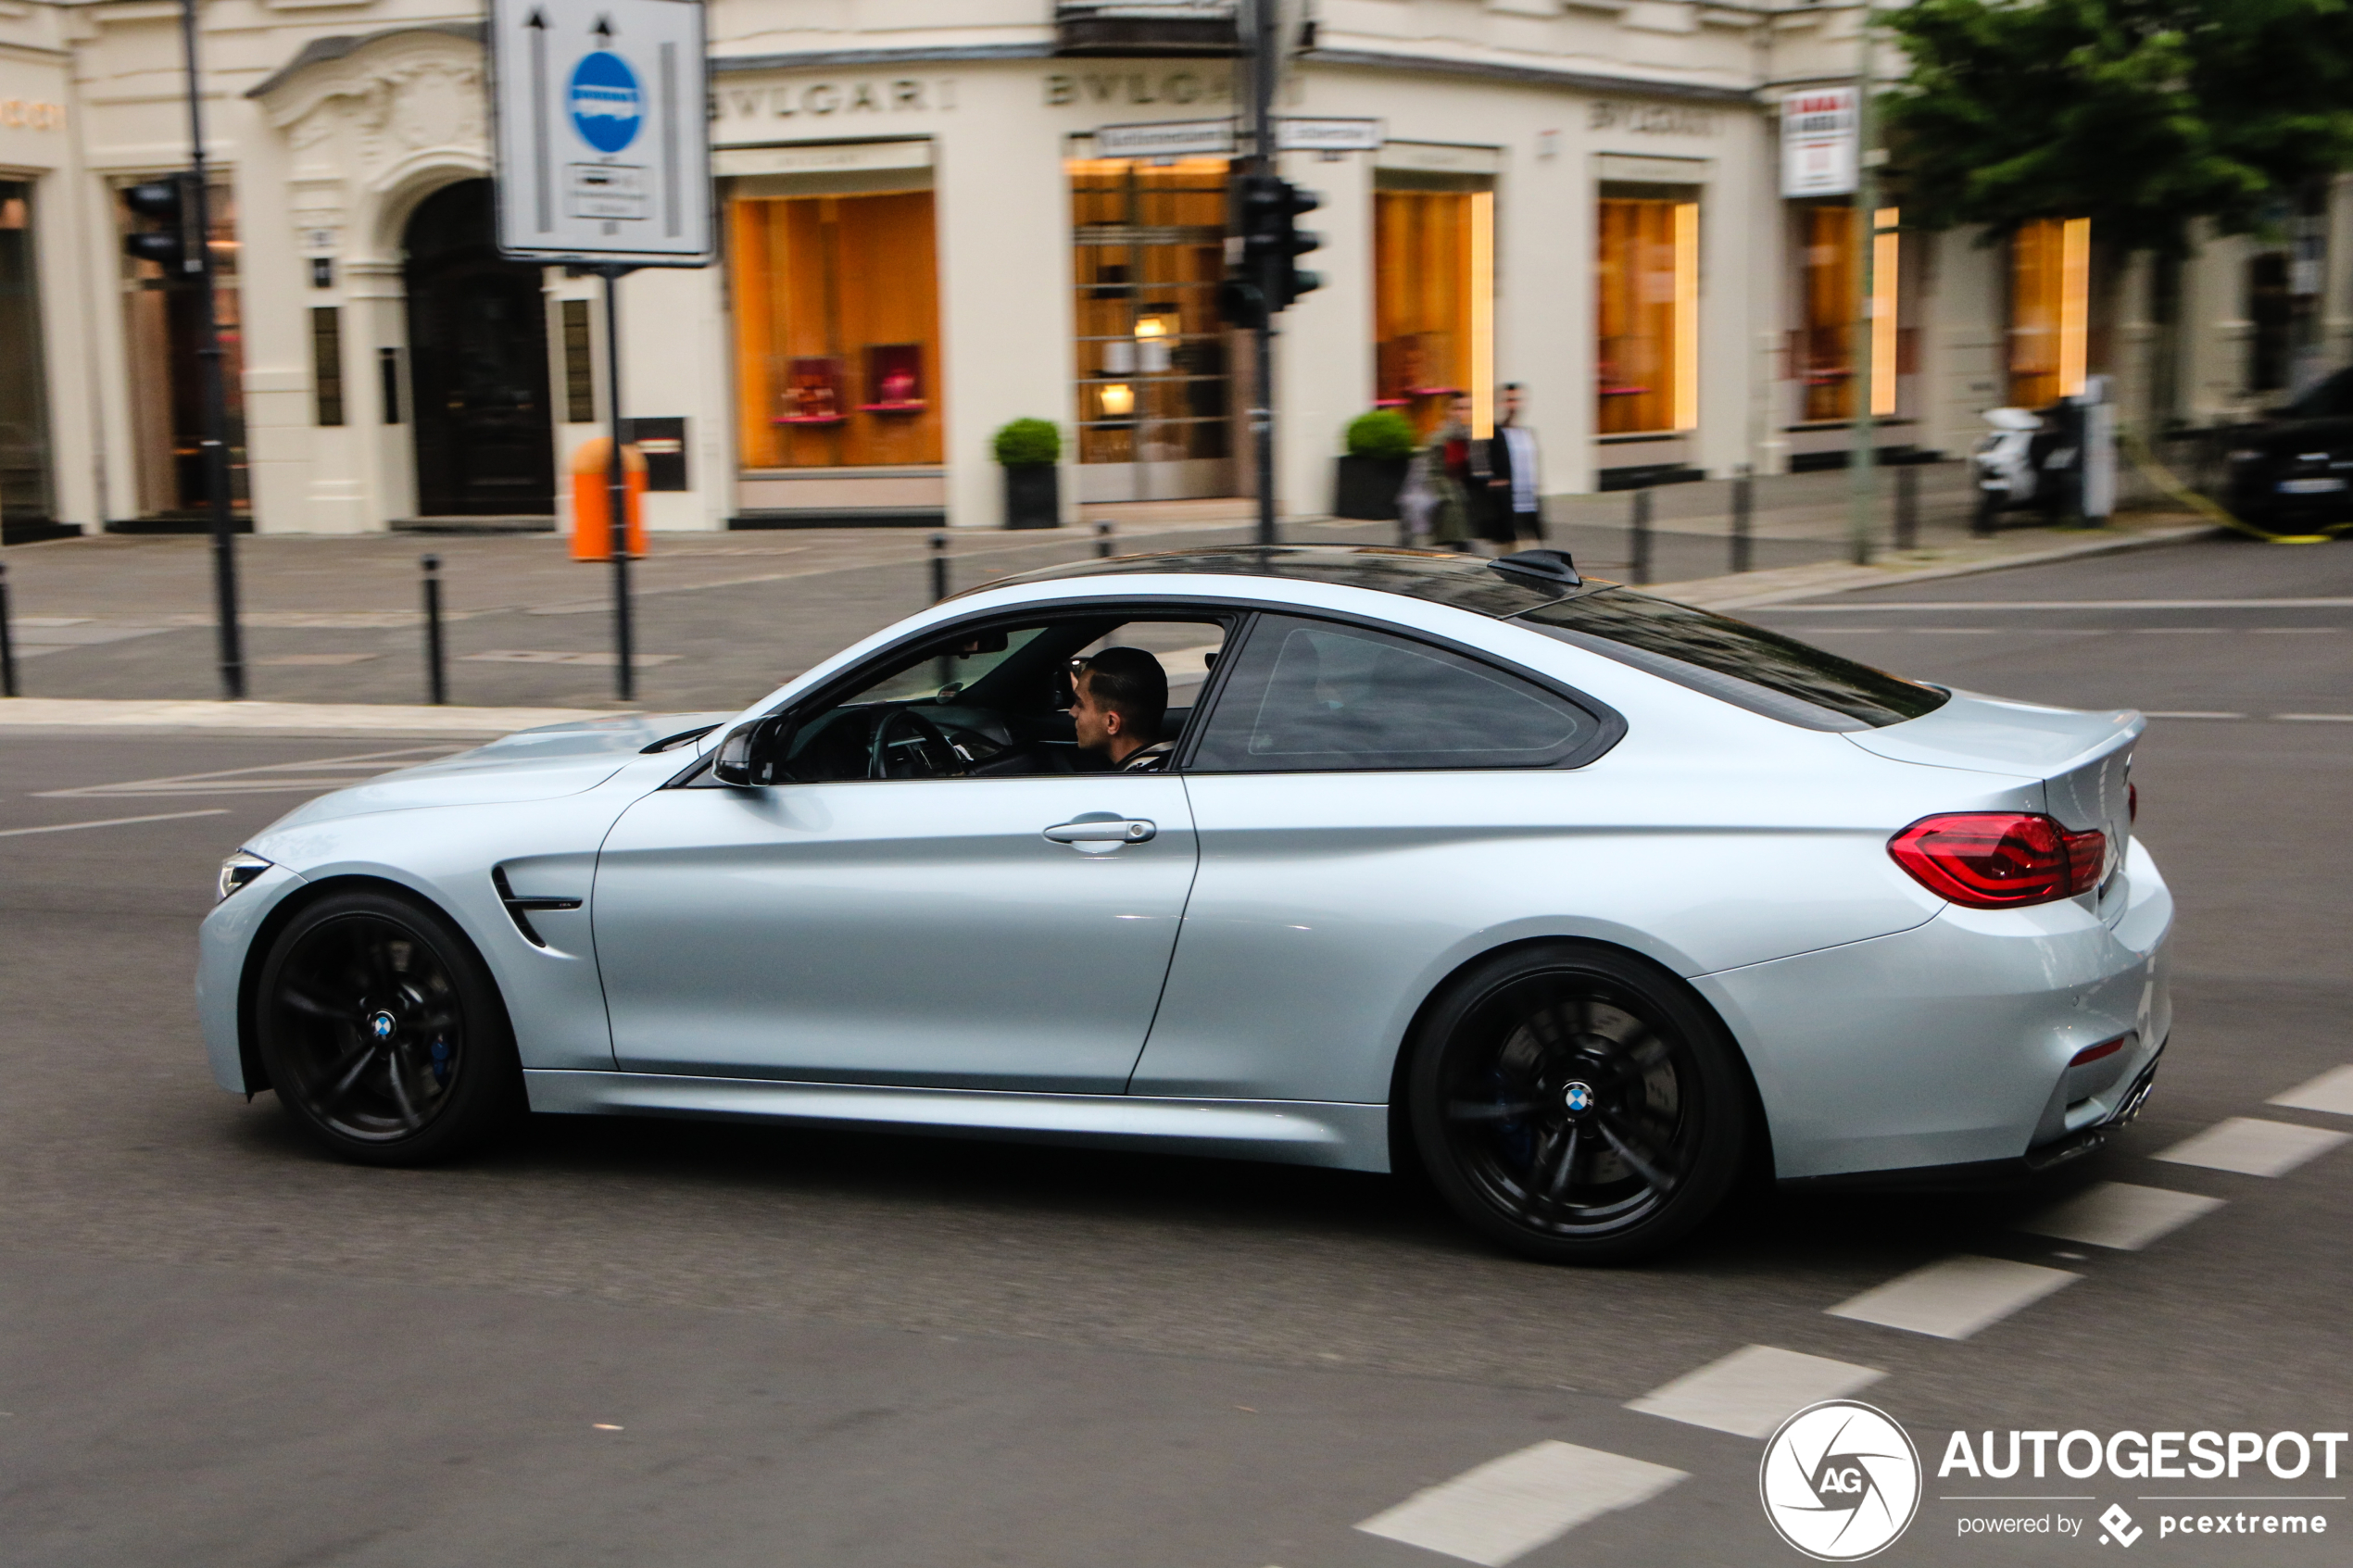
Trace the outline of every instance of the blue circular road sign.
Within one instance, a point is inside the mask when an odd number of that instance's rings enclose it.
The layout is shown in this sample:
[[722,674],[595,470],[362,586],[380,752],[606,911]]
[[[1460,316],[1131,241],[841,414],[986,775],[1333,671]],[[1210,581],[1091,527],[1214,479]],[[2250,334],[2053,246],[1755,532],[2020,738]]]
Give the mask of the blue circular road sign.
[[570,113],[581,137],[600,153],[615,154],[626,147],[636,136],[643,120],[643,94],[635,73],[619,55],[602,49],[585,56],[572,75],[569,92]]

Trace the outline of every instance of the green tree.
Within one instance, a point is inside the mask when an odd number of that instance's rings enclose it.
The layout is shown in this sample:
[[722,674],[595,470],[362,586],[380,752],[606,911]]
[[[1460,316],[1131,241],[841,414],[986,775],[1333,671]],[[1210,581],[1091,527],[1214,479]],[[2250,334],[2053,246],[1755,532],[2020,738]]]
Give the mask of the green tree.
[[1907,225],[1936,229],[1982,223],[1999,235],[2037,218],[2090,218],[2095,236],[2121,250],[2185,251],[2191,221],[2208,218],[2223,233],[2259,231],[2300,183],[2353,165],[2353,0],[1921,0],[1880,17],[1909,56],[1909,73],[1883,97],[1893,173]]

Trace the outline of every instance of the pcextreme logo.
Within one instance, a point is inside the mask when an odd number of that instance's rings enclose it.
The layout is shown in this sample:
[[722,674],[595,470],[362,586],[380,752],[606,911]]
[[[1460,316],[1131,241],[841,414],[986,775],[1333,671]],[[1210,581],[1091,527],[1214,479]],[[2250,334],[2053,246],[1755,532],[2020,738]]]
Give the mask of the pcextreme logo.
[[1793,1549],[1818,1561],[1844,1562],[1869,1558],[1898,1540],[1912,1522],[1920,1501],[1922,1466],[1917,1450],[1901,1424],[1875,1407],[1849,1400],[1828,1400],[1806,1407],[1786,1420],[1768,1442],[1759,1472],[1760,1499],[1771,1526]]

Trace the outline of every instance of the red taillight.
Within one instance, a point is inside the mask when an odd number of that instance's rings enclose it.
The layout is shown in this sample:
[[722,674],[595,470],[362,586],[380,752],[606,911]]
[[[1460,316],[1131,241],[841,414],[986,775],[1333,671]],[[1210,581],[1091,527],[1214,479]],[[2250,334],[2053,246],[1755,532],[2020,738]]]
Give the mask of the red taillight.
[[2136,823],[2137,820],[2138,792],[2136,784],[2128,784],[2128,823]]
[[2023,813],[1957,813],[1927,818],[1898,834],[1889,844],[1890,854],[1909,874],[1936,895],[1966,907],[1982,909],[2016,908],[2089,892],[2098,884],[2106,859],[2106,837],[2100,831],[2073,833],[2045,815]]

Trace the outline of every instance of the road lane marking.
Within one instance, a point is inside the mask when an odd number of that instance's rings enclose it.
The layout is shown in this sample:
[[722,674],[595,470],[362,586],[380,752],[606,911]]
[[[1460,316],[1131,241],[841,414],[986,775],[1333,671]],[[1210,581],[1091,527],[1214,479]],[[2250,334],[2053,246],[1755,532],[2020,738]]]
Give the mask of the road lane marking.
[[38,797],[145,797],[198,794],[295,792],[323,793],[409,766],[454,755],[464,747],[446,745],[423,745],[366,754],[270,764],[190,775],[170,776],[37,792]]
[[2248,716],[2242,712],[2209,710],[2144,710],[2144,716],[2150,719],[2186,720],[2244,720]]
[[[582,651],[497,649],[459,656],[461,662],[504,662],[570,666],[615,666],[619,656],[611,651]],[[675,661],[685,656],[671,654],[632,654],[632,667],[652,667]]]
[[15,836],[205,817],[227,813],[227,809],[215,809],[65,823],[0,830],[0,837]]
[[1811,1404],[1849,1395],[1885,1375],[1879,1370],[1766,1346],[1750,1345],[1685,1374],[1627,1404],[1629,1410],[1751,1438],[1768,1437],[1789,1415]]
[[2292,713],[2283,713],[2273,717],[2284,721],[2307,722],[2353,722],[2353,714]]
[[2009,1261],[1963,1255],[1924,1266],[1829,1309],[1828,1314],[1948,1339],[1963,1339],[2078,1280],[2078,1274]]
[[2274,1178],[2344,1143],[2353,1135],[2296,1124],[2233,1116],[2154,1156],[2157,1160]]
[[2336,1068],[2271,1098],[2268,1103],[2291,1108],[2313,1110],[2353,1117],[2353,1064]]
[[2029,1233],[2119,1250],[2140,1250],[2177,1228],[2223,1205],[2223,1199],[2123,1183],[2103,1182],[2017,1223],[2017,1228]]
[[1549,1439],[1477,1467],[1356,1524],[1356,1530],[1492,1568],[1498,1568],[1601,1514],[1636,1506],[1685,1478],[1684,1471]]

